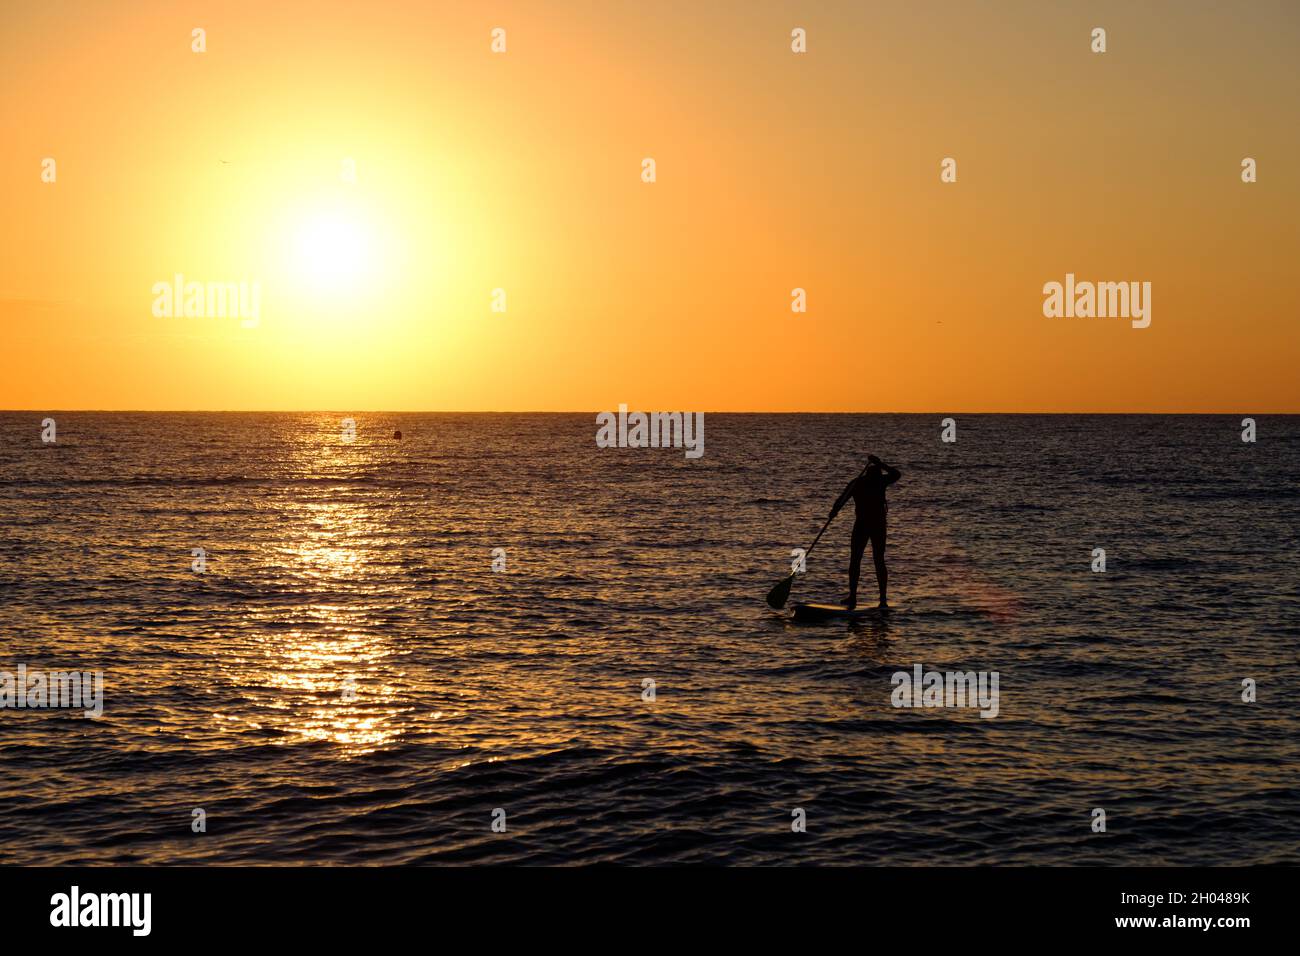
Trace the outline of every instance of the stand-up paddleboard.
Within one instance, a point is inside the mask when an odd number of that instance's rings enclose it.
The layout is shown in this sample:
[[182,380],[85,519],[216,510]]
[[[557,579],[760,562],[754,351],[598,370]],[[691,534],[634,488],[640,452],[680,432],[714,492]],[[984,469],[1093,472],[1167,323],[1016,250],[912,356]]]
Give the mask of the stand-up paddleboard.
[[852,610],[840,605],[797,603],[793,606],[794,620],[808,622],[834,620],[850,620],[882,616],[890,613],[890,608],[882,609],[872,606],[859,607]]

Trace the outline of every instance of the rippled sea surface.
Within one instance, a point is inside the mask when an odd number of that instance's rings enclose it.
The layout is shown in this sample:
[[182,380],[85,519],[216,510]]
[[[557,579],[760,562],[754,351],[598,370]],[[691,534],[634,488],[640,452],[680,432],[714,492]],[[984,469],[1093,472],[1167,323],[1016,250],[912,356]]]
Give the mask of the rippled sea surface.
[[[56,412],[57,442],[41,443],[41,413],[0,413],[0,670],[103,670],[105,713],[0,709],[0,861],[8,863],[299,863],[1191,864],[1300,863],[1298,652],[1300,645],[1300,418],[1260,417],[1258,442],[1242,443],[1240,417],[959,416],[957,443],[940,443],[940,415],[706,415],[705,452],[596,448],[593,415],[148,414]],[[797,625],[762,601],[871,451],[904,471],[890,495],[891,617],[851,624]],[[914,667],[1000,673],[1000,711],[893,708],[891,674]],[[793,600],[843,599],[851,515],[844,514],[810,555]],[[340,419],[352,415],[357,440],[343,443]],[[1091,571],[1093,548],[1106,549],[1106,572]],[[806,811],[807,832],[791,832],[793,809]],[[206,573],[192,571],[193,548],[206,549]],[[206,812],[207,833],[191,832],[194,809]],[[1257,682],[1257,702],[1242,702],[1245,678]],[[1106,811],[1106,832],[1093,832],[1093,809]],[[505,810],[506,833],[491,829],[495,809]],[[494,548],[505,548],[506,570],[493,571]]]

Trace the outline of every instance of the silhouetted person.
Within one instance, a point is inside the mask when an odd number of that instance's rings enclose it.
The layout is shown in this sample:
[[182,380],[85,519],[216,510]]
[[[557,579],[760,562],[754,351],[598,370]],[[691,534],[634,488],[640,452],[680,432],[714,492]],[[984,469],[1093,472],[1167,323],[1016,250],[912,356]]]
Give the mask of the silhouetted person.
[[886,542],[886,517],[888,508],[884,491],[901,477],[900,471],[885,464],[876,456],[868,455],[869,466],[863,474],[851,481],[834,505],[831,514],[832,520],[851,496],[854,500],[856,516],[851,538],[850,589],[847,607],[853,610],[856,606],[861,561],[868,539],[872,546],[873,558],[879,589],[879,607],[887,609],[887,571],[884,558]]

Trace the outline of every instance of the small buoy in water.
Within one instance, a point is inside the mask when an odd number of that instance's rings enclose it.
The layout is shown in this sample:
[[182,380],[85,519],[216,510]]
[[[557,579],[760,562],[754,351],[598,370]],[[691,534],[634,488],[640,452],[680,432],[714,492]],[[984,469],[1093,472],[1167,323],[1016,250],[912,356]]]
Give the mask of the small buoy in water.
[[393,435],[394,439],[399,440],[402,438],[402,433],[400,430],[396,430]]

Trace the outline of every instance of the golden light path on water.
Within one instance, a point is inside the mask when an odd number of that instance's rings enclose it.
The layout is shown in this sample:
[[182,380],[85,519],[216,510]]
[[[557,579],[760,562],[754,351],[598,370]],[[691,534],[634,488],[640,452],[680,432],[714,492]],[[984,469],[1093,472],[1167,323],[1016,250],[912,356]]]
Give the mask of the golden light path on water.
[[[375,602],[357,603],[358,584],[367,574],[366,543],[385,533],[368,505],[346,501],[300,501],[291,508],[288,530],[302,540],[276,549],[273,559],[292,584],[316,592],[334,589],[352,603],[309,603],[297,608],[248,613],[248,621],[258,635],[250,642],[251,652],[221,662],[228,679],[253,698],[262,718],[257,727],[281,731],[278,743],[291,745],[311,741],[336,743],[343,755],[359,756],[382,748],[399,740],[416,708],[403,693],[405,676],[389,635],[376,626],[371,613],[386,606],[381,593]],[[341,443],[338,418],[319,419],[316,434],[303,437],[293,455],[299,473],[326,479],[356,465],[358,455],[365,456],[364,446]],[[338,494],[338,486],[327,485],[321,492],[328,496]]]

